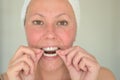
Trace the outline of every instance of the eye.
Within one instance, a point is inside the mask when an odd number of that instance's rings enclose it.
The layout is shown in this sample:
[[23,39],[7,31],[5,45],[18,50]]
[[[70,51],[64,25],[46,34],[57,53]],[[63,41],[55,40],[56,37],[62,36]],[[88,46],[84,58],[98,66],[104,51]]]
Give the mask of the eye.
[[43,25],[45,23],[43,21],[39,20],[34,20],[31,22],[35,25]]
[[59,26],[67,26],[68,25],[68,21],[64,20],[60,21],[58,21],[57,24]]

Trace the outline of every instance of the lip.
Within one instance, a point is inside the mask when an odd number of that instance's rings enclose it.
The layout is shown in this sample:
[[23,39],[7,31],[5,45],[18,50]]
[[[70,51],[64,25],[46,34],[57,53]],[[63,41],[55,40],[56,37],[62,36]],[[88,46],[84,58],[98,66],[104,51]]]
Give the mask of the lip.
[[59,47],[43,47],[45,48],[40,48],[44,51],[43,56],[49,57],[53,57],[57,56],[56,51],[60,49]]
[[39,48],[43,50],[45,48],[52,47],[56,47],[60,49],[63,49],[63,46],[57,45],[52,45],[46,44],[48,45],[43,45],[39,47]]

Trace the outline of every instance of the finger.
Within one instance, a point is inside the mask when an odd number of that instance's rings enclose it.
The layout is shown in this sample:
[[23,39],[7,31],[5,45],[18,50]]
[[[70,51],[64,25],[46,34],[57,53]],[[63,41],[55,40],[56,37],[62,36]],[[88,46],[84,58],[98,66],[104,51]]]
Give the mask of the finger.
[[23,71],[27,76],[29,74],[30,70],[30,68],[28,64],[27,64],[23,61],[22,61],[18,63],[9,67],[7,73],[10,75],[14,76],[18,76],[21,71]]
[[35,52],[30,48],[25,46],[21,46],[17,51],[15,55],[14,54],[14,58],[10,61],[13,61],[18,58],[25,54],[26,54],[30,55],[33,60],[35,61],[36,57]]
[[72,49],[67,56],[67,61],[68,65],[73,64],[73,60],[76,55],[78,54],[78,50],[74,49]]
[[39,61],[42,56],[44,51],[42,49],[41,52],[40,50],[38,54],[37,52],[36,59],[35,65],[36,63],[37,65]]
[[63,61],[65,64],[66,66],[67,64],[67,60],[65,55],[60,55],[63,54],[63,51],[59,50],[60,51],[56,51],[56,52]]
[[35,53],[36,56],[37,54],[42,53],[40,52],[44,50],[37,48],[32,48],[32,49]]
[[[100,70],[100,66],[96,60],[96,62],[87,57],[84,57],[81,61],[79,67],[80,65],[81,70],[82,70],[86,73],[86,77],[87,76],[91,78],[88,79],[92,80],[96,80]],[[93,76],[95,77],[91,77],[89,76]]]
[[85,58],[82,57],[82,58],[78,65],[79,65],[79,70],[81,70],[85,72],[86,70],[87,72],[87,67],[85,61],[84,62]]
[[37,69],[37,67],[41,57],[42,57],[44,51],[40,49],[37,48],[33,48],[33,49],[36,54],[36,58],[35,65],[35,69]]
[[99,71],[96,69],[100,69],[100,66],[96,60],[96,62],[90,59],[90,58],[85,57],[83,58],[82,58],[81,62],[79,64],[79,69],[82,69],[84,71],[94,72]]
[[11,65],[17,64],[18,63],[22,61],[26,62],[30,67],[30,71],[32,74],[35,66],[34,62],[30,56],[28,55],[24,55],[22,56],[18,59],[17,58],[14,62],[13,61]]
[[92,58],[96,60],[96,58],[94,56],[89,53],[84,49],[78,46],[75,46],[76,48],[80,50],[81,54],[82,52],[83,54],[89,56],[87,57],[91,57],[91,60]]
[[[61,56],[62,59],[62,56],[64,60],[64,62],[66,62],[67,65],[70,65],[73,57],[74,57],[75,54],[74,47],[71,47],[71,48],[64,50],[58,50],[57,53],[60,57]],[[65,58],[66,58],[66,60],[64,59]],[[66,57],[64,57],[63,56],[64,56]]]
[[59,55],[66,55],[70,53],[73,49],[73,47],[63,50],[57,50],[61,52]]
[[81,55],[77,54],[76,54],[73,60],[73,64],[74,66],[77,70],[78,72],[79,70],[78,62],[79,63],[81,61],[82,57]]
[[73,60],[73,64],[76,69],[79,70],[79,68],[78,64],[82,59],[82,58],[86,57],[94,61],[95,63],[96,59],[95,59],[89,55],[83,53],[79,51],[77,55],[76,54]]

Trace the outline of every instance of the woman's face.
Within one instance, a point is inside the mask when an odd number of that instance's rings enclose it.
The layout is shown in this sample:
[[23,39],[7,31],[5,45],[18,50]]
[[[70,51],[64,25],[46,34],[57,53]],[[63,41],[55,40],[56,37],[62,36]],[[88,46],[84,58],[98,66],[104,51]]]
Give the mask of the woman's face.
[[[76,23],[74,13],[68,1],[69,0],[31,0],[26,14],[25,27],[28,43],[29,46],[45,50],[48,49],[46,50],[54,49],[58,50],[59,49],[63,50],[68,48],[71,47],[75,39],[76,33]],[[58,65],[54,67],[60,66],[61,61],[58,56],[54,56],[50,57],[48,54],[48,56],[44,56],[41,58],[45,58],[41,61],[43,61],[42,65],[46,65],[46,63],[48,67],[49,63],[54,68],[51,64]],[[52,58],[50,59],[46,60],[48,59],[46,58]],[[50,60],[51,60],[51,62],[47,61]]]

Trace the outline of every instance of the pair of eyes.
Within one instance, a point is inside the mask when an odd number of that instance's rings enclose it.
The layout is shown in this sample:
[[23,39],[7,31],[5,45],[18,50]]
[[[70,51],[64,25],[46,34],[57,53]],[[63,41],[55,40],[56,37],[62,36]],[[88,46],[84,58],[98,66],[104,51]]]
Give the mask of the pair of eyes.
[[[68,21],[66,20],[63,20],[56,22],[56,25],[61,26],[67,26],[68,25]],[[45,22],[41,20],[33,20],[32,23],[34,25],[41,25],[41,26],[45,24]]]

